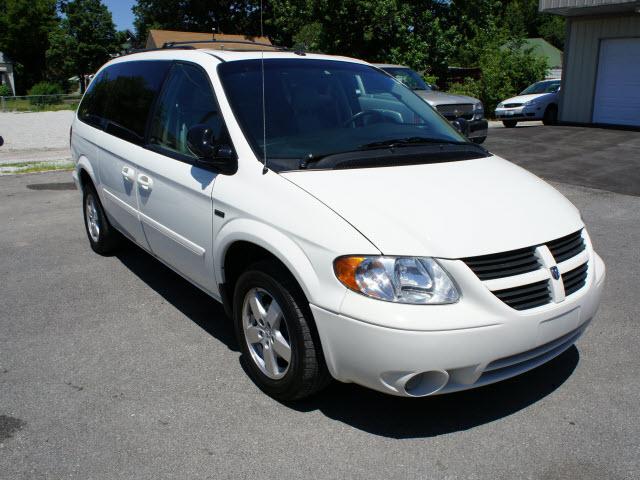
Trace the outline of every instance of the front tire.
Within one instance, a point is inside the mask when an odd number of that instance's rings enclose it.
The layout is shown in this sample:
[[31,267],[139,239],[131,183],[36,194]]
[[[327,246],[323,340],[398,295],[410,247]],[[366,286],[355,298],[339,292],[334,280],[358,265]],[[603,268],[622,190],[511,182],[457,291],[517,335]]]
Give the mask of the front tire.
[[485,136],[481,137],[476,137],[471,139],[472,142],[477,144],[481,144],[484,143],[487,137]]
[[512,128],[516,127],[517,123],[517,121],[511,120],[506,120],[502,122],[505,128]]
[[263,261],[251,266],[239,277],[234,290],[234,324],[244,363],[250,377],[259,388],[277,400],[286,401],[298,400],[314,394],[326,386],[330,379],[324,360],[320,343],[308,304],[298,285],[288,272],[274,261]]
[[97,193],[92,185],[86,185],[83,189],[83,214],[86,233],[93,251],[101,255],[107,255],[116,250],[120,243],[121,239],[120,234],[112,227],[107,218]]

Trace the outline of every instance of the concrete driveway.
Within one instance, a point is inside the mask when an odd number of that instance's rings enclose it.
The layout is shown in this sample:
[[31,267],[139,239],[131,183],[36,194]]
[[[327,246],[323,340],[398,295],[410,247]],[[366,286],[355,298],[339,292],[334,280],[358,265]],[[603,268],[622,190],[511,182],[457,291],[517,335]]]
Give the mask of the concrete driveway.
[[[92,254],[83,230],[79,193],[72,189],[68,172],[0,177],[0,288],[0,477],[10,479],[70,478],[87,479],[311,478],[572,479],[632,479],[640,472],[640,367],[637,299],[640,281],[640,197],[555,183],[582,211],[595,245],[608,266],[608,279],[600,312],[578,345],[548,364],[512,380],[473,391],[423,399],[404,399],[385,396],[353,385],[335,384],[316,398],[294,405],[280,404],[261,393],[245,376],[231,327],[220,306],[133,245],[110,258]],[[491,132],[489,148],[500,153],[500,148],[527,151],[538,149],[527,141],[528,130],[504,130],[505,138]],[[561,163],[566,147],[563,140],[556,150],[545,144],[546,154]],[[532,168],[547,168],[544,161],[531,161]]]

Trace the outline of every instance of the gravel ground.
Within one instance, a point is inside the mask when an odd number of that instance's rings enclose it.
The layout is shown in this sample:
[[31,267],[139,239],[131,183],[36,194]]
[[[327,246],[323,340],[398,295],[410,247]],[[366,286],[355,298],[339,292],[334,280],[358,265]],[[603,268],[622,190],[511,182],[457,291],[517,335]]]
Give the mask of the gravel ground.
[[640,470],[640,376],[637,292],[640,281],[640,198],[561,184],[554,184],[581,209],[595,245],[608,266],[608,278],[600,311],[579,344],[548,364],[516,378],[473,391],[421,399],[394,398],[352,385],[335,384],[315,398],[295,405],[280,404],[260,392],[244,374],[231,327],[220,306],[139,249],[132,246],[109,258],[91,252],[82,223],[79,191],[72,191],[69,172],[0,177],[0,275],[3,279],[0,304],[0,479],[223,479],[227,478],[294,479],[366,479],[423,478],[456,479],[617,480],[638,478]]
[[69,143],[69,131],[75,112],[71,111],[59,111],[55,112],[19,113],[0,113],[0,134],[4,139],[4,146],[0,147],[0,165],[9,163],[26,162],[58,162],[70,160]]

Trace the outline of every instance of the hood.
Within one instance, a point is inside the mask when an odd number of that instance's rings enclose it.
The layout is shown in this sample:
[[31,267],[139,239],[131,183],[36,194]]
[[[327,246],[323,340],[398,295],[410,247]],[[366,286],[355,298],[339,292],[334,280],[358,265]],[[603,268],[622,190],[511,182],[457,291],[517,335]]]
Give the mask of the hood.
[[555,96],[557,93],[542,93],[540,94],[534,94],[520,95],[504,100],[499,103],[525,103],[534,99],[538,99],[538,98]]
[[574,232],[583,226],[578,210],[556,190],[529,172],[496,156],[485,158],[435,164],[338,170],[308,170],[283,173],[282,175],[324,203],[356,228],[382,252],[389,255],[410,255],[446,258],[460,258],[512,250],[543,243]]
[[430,104],[430,105],[435,106],[445,104],[474,104],[479,102],[479,100],[475,98],[467,96],[451,94],[439,91],[427,90],[429,91],[421,90],[415,90],[413,91]]

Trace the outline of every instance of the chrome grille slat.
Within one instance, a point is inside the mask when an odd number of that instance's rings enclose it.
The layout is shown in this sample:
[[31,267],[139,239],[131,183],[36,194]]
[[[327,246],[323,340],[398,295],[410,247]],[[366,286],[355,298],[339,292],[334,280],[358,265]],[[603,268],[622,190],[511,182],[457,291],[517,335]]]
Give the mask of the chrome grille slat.
[[440,113],[448,119],[453,119],[461,117],[469,120],[473,118],[473,104],[443,104],[435,106],[439,113]]

